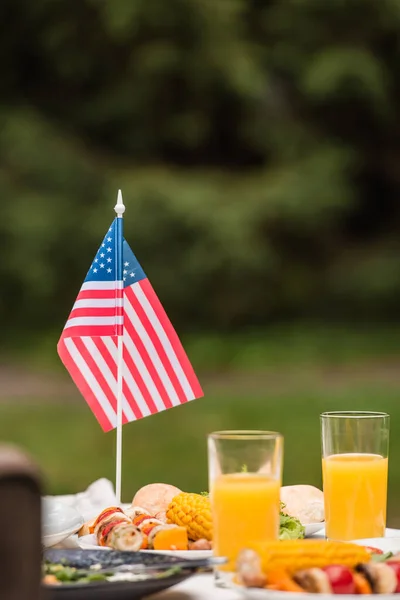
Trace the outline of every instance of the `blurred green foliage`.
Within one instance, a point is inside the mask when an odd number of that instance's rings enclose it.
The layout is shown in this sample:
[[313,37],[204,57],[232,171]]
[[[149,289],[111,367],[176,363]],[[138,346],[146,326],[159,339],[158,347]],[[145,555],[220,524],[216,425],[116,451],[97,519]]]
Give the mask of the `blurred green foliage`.
[[127,206],[126,235],[179,330],[218,329],[224,331],[302,317],[359,320],[396,318],[400,316],[399,89],[398,79],[400,6],[396,0],[104,0],[3,0],[0,6],[2,79],[0,113],[0,273],[3,283],[0,306],[3,339],[14,334],[16,318],[22,329],[61,328],[100,240],[113,215],[112,208],[117,189],[121,186]]

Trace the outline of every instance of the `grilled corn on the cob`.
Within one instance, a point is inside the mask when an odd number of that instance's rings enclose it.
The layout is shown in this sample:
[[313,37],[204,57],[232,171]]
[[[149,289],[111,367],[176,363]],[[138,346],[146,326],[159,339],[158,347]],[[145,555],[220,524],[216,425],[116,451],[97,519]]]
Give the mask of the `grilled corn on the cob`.
[[201,539],[212,540],[212,526],[211,507],[209,498],[199,494],[183,492],[174,497],[167,510],[167,517],[168,523],[179,525],[187,528],[189,538],[194,541]]
[[[262,572],[266,574],[276,570],[282,569],[289,573],[293,573],[300,570],[318,567],[321,568],[334,564],[338,564],[352,568],[361,563],[369,562],[371,557],[370,553],[364,548],[355,544],[339,542],[319,540],[284,540],[280,541],[273,541],[255,545],[252,545],[252,549],[257,553],[261,560],[261,564]],[[243,552],[242,559],[247,560],[247,556]],[[238,562],[240,566],[241,558],[239,554]]]

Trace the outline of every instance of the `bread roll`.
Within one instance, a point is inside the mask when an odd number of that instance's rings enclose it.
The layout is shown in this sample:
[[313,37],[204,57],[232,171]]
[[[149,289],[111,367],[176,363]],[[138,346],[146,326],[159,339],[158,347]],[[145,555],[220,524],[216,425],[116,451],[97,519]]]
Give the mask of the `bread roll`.
[[285,505],[283,512],[300,520],[303,525],[320,522],[324,521],[324,501],[323,492],[314,486],[308,485],[294,485],[290,486],[285,486],[281,487],[281,500]]
[[174,486],[168,484],[158,483],[150,484],[143,487],[137,492],[132,501],[132,506],[138,506],[144,508],[151,516],[160,518],[166,511],[173,498],[181,492],[181,490]]

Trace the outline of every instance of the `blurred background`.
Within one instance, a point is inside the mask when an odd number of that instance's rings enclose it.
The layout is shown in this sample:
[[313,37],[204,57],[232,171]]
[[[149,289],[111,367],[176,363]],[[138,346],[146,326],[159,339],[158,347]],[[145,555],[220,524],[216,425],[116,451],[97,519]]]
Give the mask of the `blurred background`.
[[1,102],[0,107],[0,201],[1,295],[0,439],[15,441],[29,450],[42,465],[50,494],[80,491],[100,476],[114,478],[115,433],[103,433],[56,356],[56,343],[97,248],[112,219],[117,190],[121,187],[126,205],[125,233],[180,335],[204,388],[206,398],[124,427],[123,495],[128,502],[139,485],[162,480],[196,492],[207,489],[206,433],[222,428],[261,428],[283,431],[286,445],[284,483],[309,483],[320,486],[319,413],[324,410],[363,409],[388,411],[392,416],[389,525],[400,525],[400,471],[395,468],[400,452],[400,88],[398,73],[400,57],[400,5],[398,0],[55,0],[1,0],[0,11]]

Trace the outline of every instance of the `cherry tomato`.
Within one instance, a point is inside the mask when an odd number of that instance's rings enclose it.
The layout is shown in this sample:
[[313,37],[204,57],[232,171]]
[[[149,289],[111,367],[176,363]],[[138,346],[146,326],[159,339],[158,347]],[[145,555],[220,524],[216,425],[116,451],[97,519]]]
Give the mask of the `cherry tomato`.
[[374,554],[383,554],[383,551],[381,549],[373,547],[367,546],[364,547],[371,553]]
[[352,571],[348,567],[337,565],[331,565],[324,568],[323,569],[327,575],[332,588],[333,594],[355,594],[356,587]]

